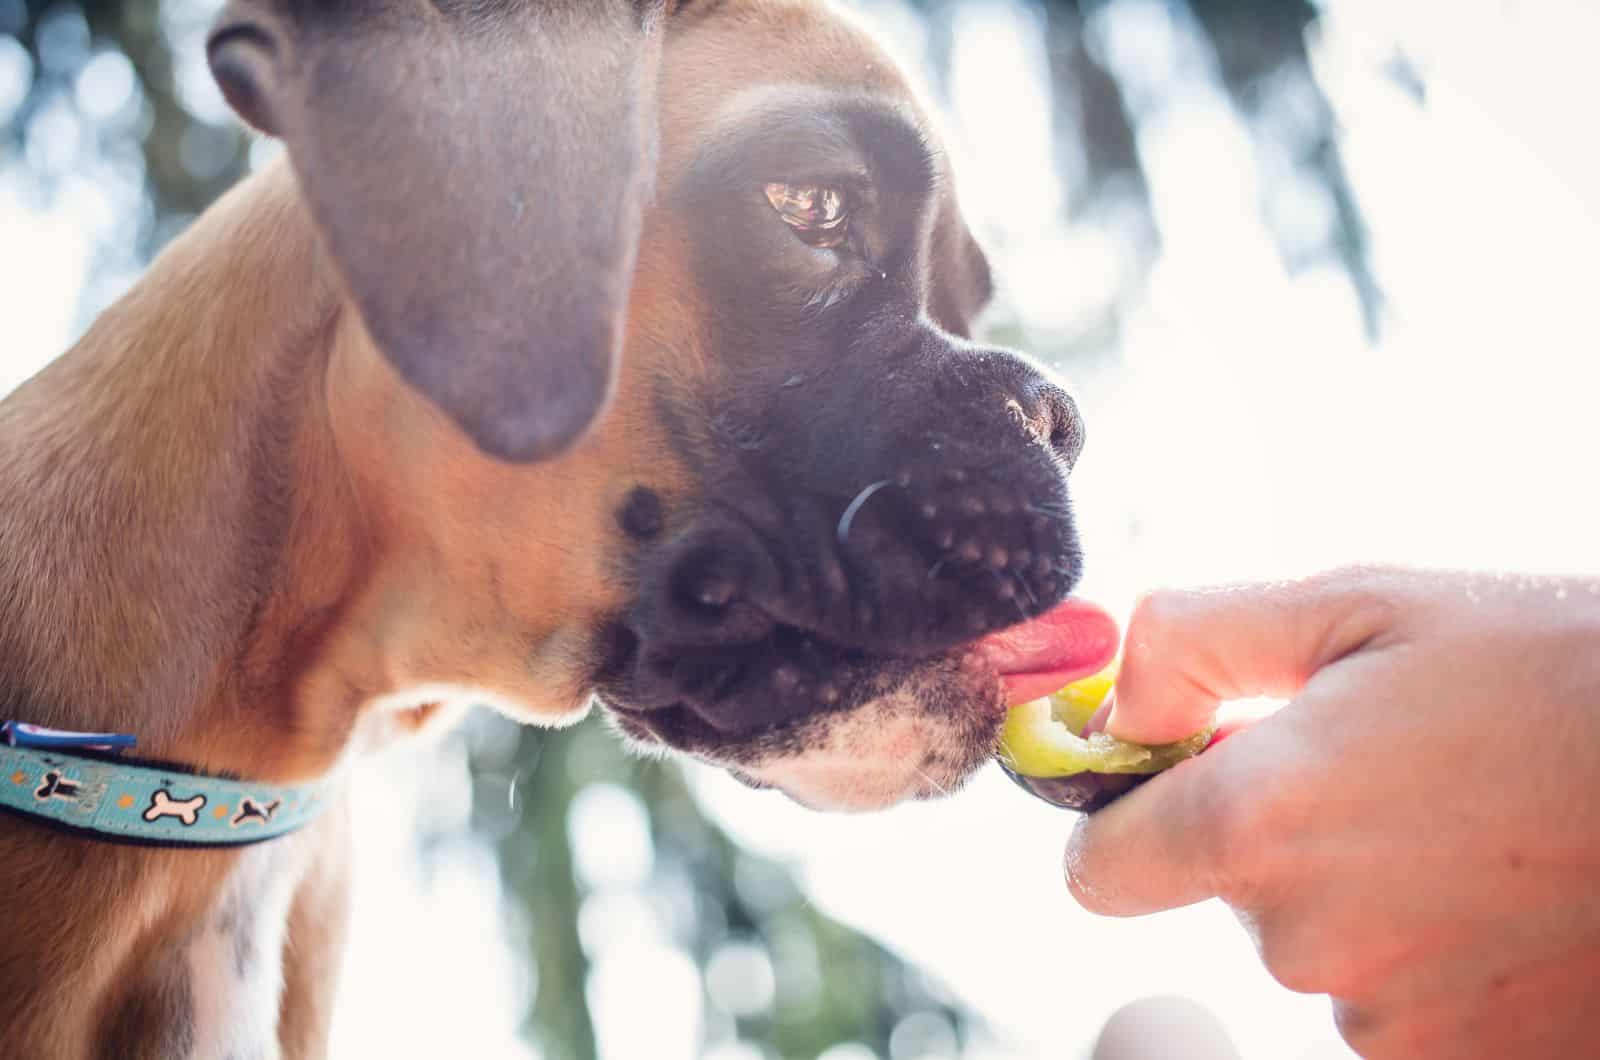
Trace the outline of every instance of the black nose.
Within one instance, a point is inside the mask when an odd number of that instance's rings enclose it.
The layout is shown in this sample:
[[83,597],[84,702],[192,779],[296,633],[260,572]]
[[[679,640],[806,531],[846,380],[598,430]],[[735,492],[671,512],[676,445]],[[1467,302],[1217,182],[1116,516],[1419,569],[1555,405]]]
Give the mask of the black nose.
[[1019,389],[1018,396],[1007,398],[1007,407],[1039,441],[1053,449],[1069,470],[1074,467],[1084,447],[1086,436],[1084,423],[1075,400],[1059,385],[1047,379],[1036,378]]
[[1044,399],[1052,409],[1052,430],[1049,443],[1058,452],[1069,470],[1074,468],[1086,442],[1086,429],[1076,402],[1065,390],[1053,384],[1046,384],[1044,388]]

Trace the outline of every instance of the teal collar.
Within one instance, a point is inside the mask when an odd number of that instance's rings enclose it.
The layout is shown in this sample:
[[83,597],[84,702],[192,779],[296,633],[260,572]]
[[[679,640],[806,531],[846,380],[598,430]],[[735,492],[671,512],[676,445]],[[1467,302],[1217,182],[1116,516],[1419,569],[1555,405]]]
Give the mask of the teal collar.
[[307,824],[323,808],[326,785],[322,781],[296,786],[279,786],[207,776],[177,766],[122,760],[97,749],[117,744],[80,742],[74,750],[64,750],[60,739],[45,741],[19,733],[16,726],[5,725],[0,740],[0,808],[90,838],[137,844],[199,847],[238,846],[277,838]]

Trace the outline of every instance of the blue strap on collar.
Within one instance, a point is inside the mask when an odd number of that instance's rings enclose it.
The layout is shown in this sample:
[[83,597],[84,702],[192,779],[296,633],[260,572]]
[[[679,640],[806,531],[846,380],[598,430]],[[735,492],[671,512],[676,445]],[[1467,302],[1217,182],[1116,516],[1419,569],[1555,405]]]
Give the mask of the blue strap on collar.
[[152,763],[127,762],[95,754],[131,746],[133,738],[122,734],[69,733],[8,722],[0,726],[0,808],[94,838],[127,843],[199,847],[237,846],[273,839],[304,826],[324,807],[325,784],[321,781],[297,786],[278,786],[199,775],[181,768]]

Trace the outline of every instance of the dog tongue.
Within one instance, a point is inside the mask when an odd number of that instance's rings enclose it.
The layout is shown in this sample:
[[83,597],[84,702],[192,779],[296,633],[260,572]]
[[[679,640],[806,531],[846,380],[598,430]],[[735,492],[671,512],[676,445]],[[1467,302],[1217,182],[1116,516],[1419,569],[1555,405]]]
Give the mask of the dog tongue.
[[980,653],[1000,674],[1008,706],[1026,702],[1057,690],[1073,680],[1098,672],[1114,659],[1121,639],[1116,621],[1104,609],[1085,601],[1070,599],[1047,614],[982,639],[977,646]]

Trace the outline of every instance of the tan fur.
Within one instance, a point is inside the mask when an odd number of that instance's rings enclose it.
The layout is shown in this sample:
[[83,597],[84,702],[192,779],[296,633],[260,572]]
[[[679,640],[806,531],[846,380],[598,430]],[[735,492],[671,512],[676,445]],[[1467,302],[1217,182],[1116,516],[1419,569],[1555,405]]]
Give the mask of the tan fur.
[[[551,462],[521,467],[489,462],[432,406],[398,379],[350,308],[287,165],[277,164],[244,182],[191,227],[75,346],[0,406],[0,702],[45,725],[138,731],[142,753],[274,783],[329,775],[346,757],[403,732],[439,703],[488,699],[531,721],[559,722],[585,707],[580,651],[593,619],[619,603],[617,508],[640,482],[671,496],[685,484],[654,419],[652,386],[691,387],[711,369],[696,323],[704,313],[670,215],[648,215],[630,314],[623,382],[609,416],[577,449]],[[32,1057],[185,1055],[184,950],[216,913],[242,856],[236,852],[148,850],[87,842],[0,819],[0,1053]],[[689,17],[668,43],[661,72],[662,182],[670,181],[739,95],[753,86],[801,83],[905,95],[897,76],[860,35],[799,2],[727,0],[708,18]],[[294,1057],[322,1055],[344,921],[343,822],[334,817],[272,846],[292,884],[278,1040],[261,1046]]]

